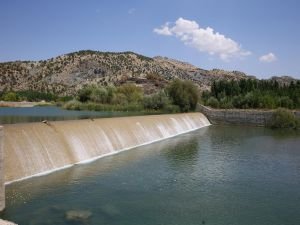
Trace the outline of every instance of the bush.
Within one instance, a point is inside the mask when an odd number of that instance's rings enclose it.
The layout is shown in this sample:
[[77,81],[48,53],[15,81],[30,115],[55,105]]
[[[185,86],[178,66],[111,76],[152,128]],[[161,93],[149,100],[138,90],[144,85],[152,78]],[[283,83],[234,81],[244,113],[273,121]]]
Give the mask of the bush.
[[182,81],[177,79],[172,82],[171,83],[167,89],[168,91],[169,96],[175,106],[176,104],[180,109],[181,112],[193,111],[196,107],[198,102],[198,91],[196,86],[190,81]]
[[143,98],[143,92],[141,88],[136,86],[137,85],[131,84],[125,84],[117,88],[117,92],[123,94],[126,98],[129,103],[134,102],[141,102]]
[[286,109],[280,108],[273,113],[270,123],[270,127],[273,128],[292,128],[294,129],[299,128],[300,124],[300,120],[295,117],[294,113]]
[[80,101],[76,100],[73,100],[66,102],[63,106],[64,109],[73,110],[81,110],[82,108],[82,103]]
[[18,97],[16,93],[14,92],[7,92],[9,93],[5,93],[3,97],[3,100],[6,101],[18,101],[19,98]]
[[233,108],[232,102],[228,99],[225,97],[223,98],[219,101],[219,107],[225,109]]
[[149,96],[145,96],[143,100],[143,104],[145,109],[150,109],[159,110],[164,108],[171,103],[168,97],[164,91],[160,91],[159,93],[153,94]]
[[219,106],[219,100],[218,102],[217,98],[213,97],[210,97],[207,101],[207,105],[212,107],[213,108],[218,108]]
[[57,99],[59,103],[60,102],[67,102],[73,100],[73,97],[71,96],[63,96],[61,97],[60,97]]
[[279,103],[280,107],[292,109],[294,108],[293,99],[292,101],[289,97],[285,96],[280,98],[279,97],[278,103],[279,101],[278,105]]
[[180,110],[179,106],[170,104],[169,104],[165,106],[163,110],[164,112],[169,113],[179,113],[180,111]]
[[103,104],[108,102],[108,92],[106,88],[100,87],[98,88],[93,88],[90,95],[90,100],[93,102],[99,103],[103,103]]
[[78,96],[78,100],[81,102],[86,102],[90,100],[90,97],[92,93],[92,89],[94,89],[90,86],[86,87],[83,87],[85,88],[79,90],[77,96]]
[[128,104],[128,103],[127,99],[125,95],[121,93],[117,93],[113,95],[111,102],[113,104],[118,104],[123,105]]

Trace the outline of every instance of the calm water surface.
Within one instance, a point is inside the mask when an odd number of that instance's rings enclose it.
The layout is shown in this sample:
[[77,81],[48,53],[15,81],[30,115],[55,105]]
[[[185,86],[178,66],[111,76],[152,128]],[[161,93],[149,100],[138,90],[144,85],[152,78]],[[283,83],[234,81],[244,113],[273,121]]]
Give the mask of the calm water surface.
[[35,107],[0,107],[0,124],[24,123],[27,122],[39,122],[45,120],[53,121],[60,120],[65,120],[84,119],[91,118],[112,117],[127,116],[140,115],[144,114],[137,112],[107,112],[85,111],[65,110],[55,106],[43,106],[41,107],[37,106]]
[[[149,225],[202,225],[300,225],[300,133],[287,131],[280,132],[262,128],[244,127],[231,127],[211,126],[200,130],[150,145],[141,147],[112,156],[101,159],[90,164],[80,165],[46,176],[32,179],[7,186],[7,208],[2,217],[16,222],[20,224],[54,224],[58,225],[66,224]],[[93,214],[87,219],[79,221],[68,221],[65,214],[70,210],[86,210]]]

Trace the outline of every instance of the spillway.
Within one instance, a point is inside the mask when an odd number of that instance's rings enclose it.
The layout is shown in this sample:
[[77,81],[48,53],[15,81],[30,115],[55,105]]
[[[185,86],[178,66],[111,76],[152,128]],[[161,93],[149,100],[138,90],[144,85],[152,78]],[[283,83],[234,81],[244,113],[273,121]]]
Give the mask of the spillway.
[[210,124],[206,117],[200,113],[187,113],[183,114],[175,114],[128,117],[80,120],[74,121],[61,121],[45,123],[36,123],[4,125],[4,142],[3,146],[4,154],[4,180],[6,184],[19,180],[47,173],[73,165],[77,163],[83,163],[108,155],[112,154],[138,146],[165,139],[177,135],[201,128]]

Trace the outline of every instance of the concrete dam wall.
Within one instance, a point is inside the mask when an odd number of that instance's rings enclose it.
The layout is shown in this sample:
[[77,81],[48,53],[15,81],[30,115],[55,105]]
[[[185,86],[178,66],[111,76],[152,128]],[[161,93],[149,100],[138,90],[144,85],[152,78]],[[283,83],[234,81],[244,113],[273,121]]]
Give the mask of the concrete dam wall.
[[3,148],[5,157],[4,162],[4,183],[8,183],[33,176],[39,175],[63,168],[78,163],[82,163],[138,146],[165,139],[177,135],[201,128],[210,124],[206,117],[201,113],[188,113],[184,114],[177,114],[111,118],[88,120],[66,121],[43,123],[36,123],[4,125],[4,143]]

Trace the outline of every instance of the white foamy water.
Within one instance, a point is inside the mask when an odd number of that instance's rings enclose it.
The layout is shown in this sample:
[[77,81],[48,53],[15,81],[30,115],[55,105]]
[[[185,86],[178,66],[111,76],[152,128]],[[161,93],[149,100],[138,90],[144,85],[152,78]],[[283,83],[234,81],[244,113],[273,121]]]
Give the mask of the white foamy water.
[[4,125],[4,148],[5,158],[4,162],[5,172],[5,180],[6,184],[34,176],[42,175],[80,163],[86,163],[108,155],[113,154],[136,147],[165,139],[210,125],[206,117],[200,113],[187,113],[185,114],[159,115],[130,117],[112,118],[88,120],[50,122],[49,124],[39,123],[8,125]]

